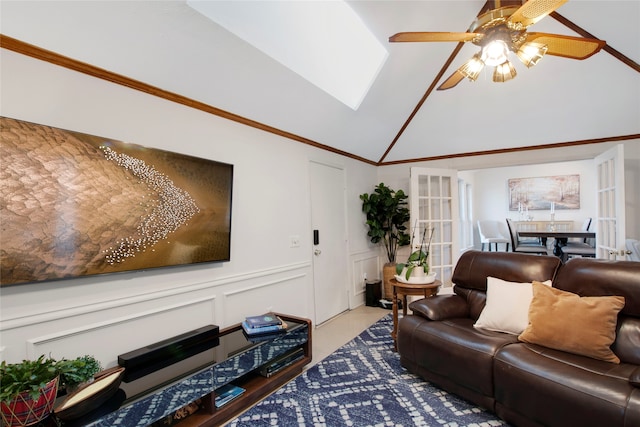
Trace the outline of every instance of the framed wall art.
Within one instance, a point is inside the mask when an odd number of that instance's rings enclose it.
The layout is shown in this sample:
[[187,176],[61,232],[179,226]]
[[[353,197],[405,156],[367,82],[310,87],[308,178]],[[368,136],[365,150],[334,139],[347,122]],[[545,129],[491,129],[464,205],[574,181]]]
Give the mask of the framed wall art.
[[0,282],[2,286],[152,268],[230,260],[233,165],[141,146],[102,137],[1,117],[0,155],[2,166],[0,173]]
[[520,211],[524,209],[531,210],[559,210],[580,209],[580,175],[565,175],[542,177],[509,179],[508,183],[509,211]]

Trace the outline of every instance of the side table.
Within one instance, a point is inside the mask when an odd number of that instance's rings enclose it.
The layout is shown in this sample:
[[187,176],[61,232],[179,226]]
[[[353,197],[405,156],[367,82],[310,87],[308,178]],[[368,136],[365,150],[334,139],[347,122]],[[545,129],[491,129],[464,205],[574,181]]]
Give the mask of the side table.
[[398,328],[398,298],[402,297],[403,316],[407,316],[407,296],[423,296],[427,298],[435,295],[442,283],[439,279],[431,283],[421,284],[410,284],[398,282],[394,277],[390,282],[393,288],[392,306],[393,310],[393,330],[391,334],[394,344],[394,349],[397,350],[397,345],[396,340]]

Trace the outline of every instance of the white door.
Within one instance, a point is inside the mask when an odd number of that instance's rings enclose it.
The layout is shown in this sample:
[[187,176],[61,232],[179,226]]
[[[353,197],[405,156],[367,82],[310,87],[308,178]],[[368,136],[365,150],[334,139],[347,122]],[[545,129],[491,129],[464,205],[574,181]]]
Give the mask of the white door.
[[620,144],[595,158],[597,177],[597,195],[596,202],[597,206],[596,231],[596,257],[604,259],[625,259],[625,197],[624,174],[624,146]]
[[324,322],[348,309],[348,300],[347,247],[345,202],[346,192],[344,172],[341,168],[314,162],[310,162],[310,184],[313,243],[312,247],[315,317],[316,325]]
[[445,169],[415,168],[411,169],[410,202],[410,215],[411,235],[415,236],[412,243],[414,247],[420,245],[420,237],[426,228],[428,236],[433,228],[429,259],[430,270],[437,272],[437,278],[442,281],[444,286],[451,286],[451,278],[459,253],[459,244],[458,235],[459,229],[458,190],[457,171]]

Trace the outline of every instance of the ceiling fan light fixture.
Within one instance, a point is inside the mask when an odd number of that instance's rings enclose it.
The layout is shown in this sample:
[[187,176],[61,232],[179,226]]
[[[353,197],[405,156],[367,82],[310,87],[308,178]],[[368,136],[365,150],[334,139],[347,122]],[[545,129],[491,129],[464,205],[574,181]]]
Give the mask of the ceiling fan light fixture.
[[516,54],[523,64],[529,68],[535,66],[548,50],[548,46],[534,43],[524,43],[516,53]]
[[493,78],[493,82],[505,82],[514,78],[517,74],[516,70],[508,60],[503,63],[495,67]]
[[485,64],[481,59],[479,54],[476,54],[469,60],[462,65],[459,70],[465,77],[472,81],[476,81]]
[[481,58],[483,62],[487,65],[493,66],[497,66],[504,63],[507,59],[509,48],[506,42],[500,39],[496,39],[486,44],[482,49],[482,53]]

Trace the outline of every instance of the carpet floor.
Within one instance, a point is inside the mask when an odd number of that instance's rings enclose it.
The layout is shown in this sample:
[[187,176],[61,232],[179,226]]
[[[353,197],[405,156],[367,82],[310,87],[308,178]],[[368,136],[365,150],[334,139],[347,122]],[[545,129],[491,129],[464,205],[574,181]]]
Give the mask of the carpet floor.
[[392,318],[389,314],[363,332],[357,337],[229,423],[228,427],[245,426],[312,426],[317,427],[352,426],[408,426],[481,427],[505,426],[509,425],[487,411],[436,387],[410,373],[400,365],[398,354],[393,351],[393,343],[390,334],[392,327]]

